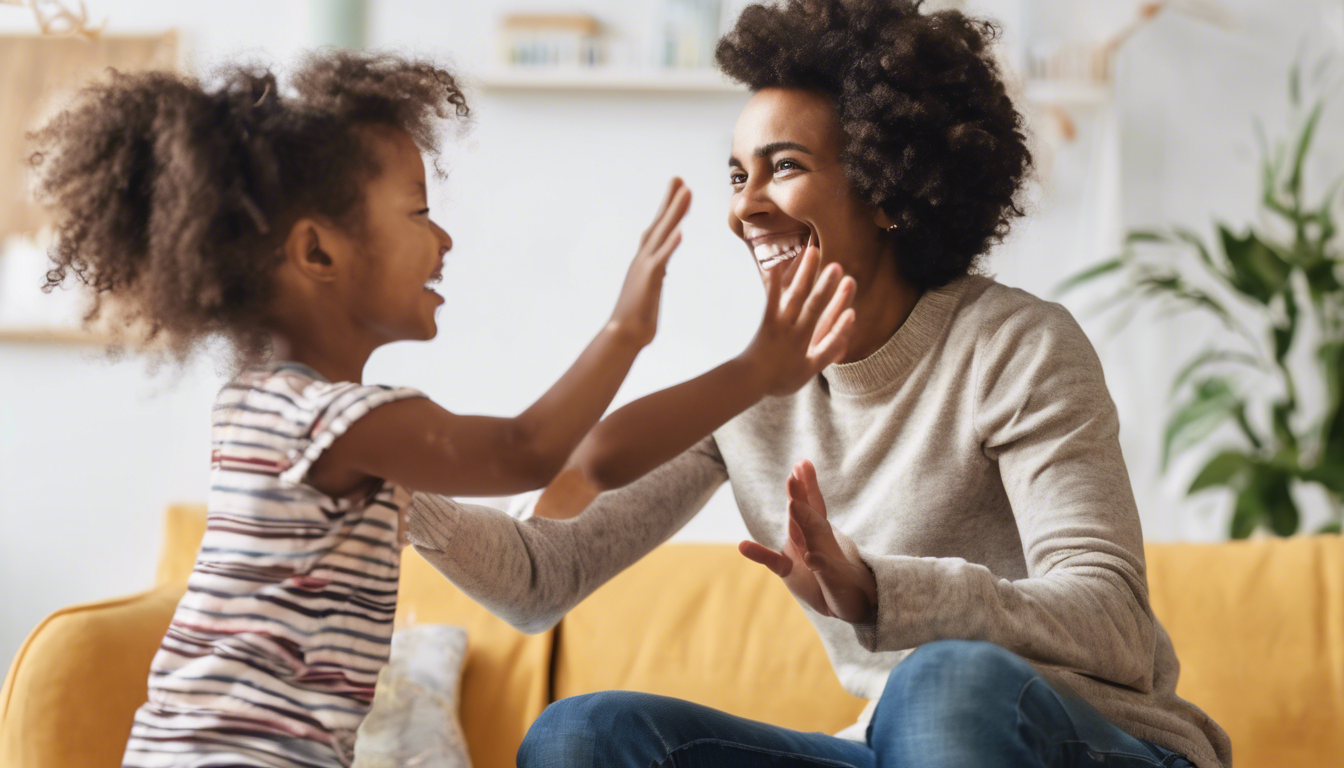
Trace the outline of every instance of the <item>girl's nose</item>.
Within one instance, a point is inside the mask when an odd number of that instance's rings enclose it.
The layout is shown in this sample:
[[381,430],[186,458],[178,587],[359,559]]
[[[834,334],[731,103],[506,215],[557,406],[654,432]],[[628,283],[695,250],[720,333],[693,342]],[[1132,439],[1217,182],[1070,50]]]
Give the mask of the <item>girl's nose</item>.
[[440,243],[440,255],[446,253],[452,249],[453,243],[451,236],[446,231],[436,223],[431,222],[434,232],[438,236]]

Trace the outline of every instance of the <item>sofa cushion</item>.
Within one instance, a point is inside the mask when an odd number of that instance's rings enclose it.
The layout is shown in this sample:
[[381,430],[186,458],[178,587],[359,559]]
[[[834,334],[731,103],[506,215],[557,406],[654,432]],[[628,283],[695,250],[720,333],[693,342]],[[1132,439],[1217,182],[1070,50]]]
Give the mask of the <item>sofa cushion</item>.
[[611,689],[648,692],[685,699],[741,716],[805,731],[837,732],[855,721],[866,703],[846,693],[839,684],[815,630],[780,580],[766,569],[743,558],[734,547],[722,544],[674,544],[663,546],[610,581],[568,614],[560,626],[555,665],[554,696],[558,698]]
[[1321,536],[1206,544],[1156,544],[1146,548],[1152,607],[1173,640],[1182,668],[1177,694],[1203,708],[1231,737],[1237,766],[1251,768],[1258,766],[1338,766],[1344,751],[1344,537]]
[[113,768],[120,766],[135,710],[146,700],[148,669],[184,588],[181,584],[163,586],[135,596],[63,609],[44,620],[30,635],[13,661],[0,704],[0,765],[28,768]]

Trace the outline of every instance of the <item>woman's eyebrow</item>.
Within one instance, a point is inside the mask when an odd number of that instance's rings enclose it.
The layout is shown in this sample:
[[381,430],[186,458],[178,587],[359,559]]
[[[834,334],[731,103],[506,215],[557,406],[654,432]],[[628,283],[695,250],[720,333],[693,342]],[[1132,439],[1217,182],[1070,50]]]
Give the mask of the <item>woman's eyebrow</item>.
[[[798,151],[810,155],[814,154],[805,146],[796,142],[786,141],[770,142],[757,148],[753,152],[753,156],[757,158],[766,158],[780,151],[789,150]],[[728,163],[729,167],[743,168],[742,163],[734,156],[730,156]]]

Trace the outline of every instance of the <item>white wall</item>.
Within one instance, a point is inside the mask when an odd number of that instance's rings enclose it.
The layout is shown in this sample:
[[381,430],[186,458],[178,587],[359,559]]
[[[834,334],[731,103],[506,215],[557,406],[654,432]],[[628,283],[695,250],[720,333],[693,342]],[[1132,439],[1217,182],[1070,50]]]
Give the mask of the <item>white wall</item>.
[[[416,386],[459,412],[511,413],[523,408],[563,371],[608,313],[633,247],[669,176],[681,174],[697,193],[682,247],[669,272],[660,338],[640,359],[619,398],[621,402],[705,369],[738,352],[751,336],[763,300],[749,258],[726,231],[726,156],[741,94],[662,96],[491,92],[475,95],[475,129],[448,153],[449,179],[436,187],[432,204],[457,243],[447,265],[440,337],[431,343],[398,345],[374,356],[367,379]],[[108,364],[77,348],[0,346],[0,584],[0,659],[8,660],[32,625],[58,606],[144,589],[152,579],[160,511],[169,501],[202,499],[208,476],[207,411],[219,381],[207,363],[173,379],[148,377],[139,363]],[[1232,4],[1248,19],[1241,33],[1221,35],[1176,20],[1147,30],[1125,54],[1116,109],[1125,163],[1111,198],[1098,188],[1104,116],[1080,112],[1081,138],[1057,157],[1054,187],[1037,199],[1035,217],[989,265],[1006,282],[1045,295],[1062,275],[1099,257],[1108,208],[1135,225],[1175,218],[1201,225],[1215,209],[1236,220],[1253,204],[1249,117],[1281,108],[1285,73],[1298,39],[1317,17],[1315,1],[1243,0]],[[1122,413],[1125,446],[1147,533],[1152,538],[1217,538],[1223,522],[1180,510],[1179,482],[1160,479],[1154,460],[1165,402],[1158,396],[1195,329],[1177,336],[1149,329],[1104,343],[1101,325],[1089,322]],[[310,7],[304,2],[234,0],[226,6],[91,0],[93,11],[110,17],[110,32],[180,26],[197,67],[240,54],[285,60],[308,41]],[[550,3],[375,1],[370,43],[445,55],[469,74],[487,62],[494,16],[499,11]],[[681,537],[733,541],[745,535],[728,494],[722,492]],[[652,28],[652,3],[570,2],[566,6],[598,11],[635,35]],[[20,12],[0,7],[0,31],[27,25]],[[1053,7],[1090,8],[1093,0],[1056,1]]]

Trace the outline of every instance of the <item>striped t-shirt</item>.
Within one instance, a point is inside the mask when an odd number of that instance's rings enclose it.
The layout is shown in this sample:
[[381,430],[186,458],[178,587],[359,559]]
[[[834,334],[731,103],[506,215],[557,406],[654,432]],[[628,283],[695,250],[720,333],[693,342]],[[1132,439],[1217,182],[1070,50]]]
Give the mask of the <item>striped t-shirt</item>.
[[213,409],[211,488],[208,499],[208,525],[192,576],[150,670],[148,701],[138,710],[124,759],[127,768],[171,766],[341,766],[350,764],[355,732],[370,706],[378,673],[388,660],[399,577],[399,520],[410,493],[390,482],[362,499],[332,499],[305,483],[311,464],[356,420],[381,404],[424,395],[411,389],[328,382],[307,366],[281,362],[243,373],[223,388]]

